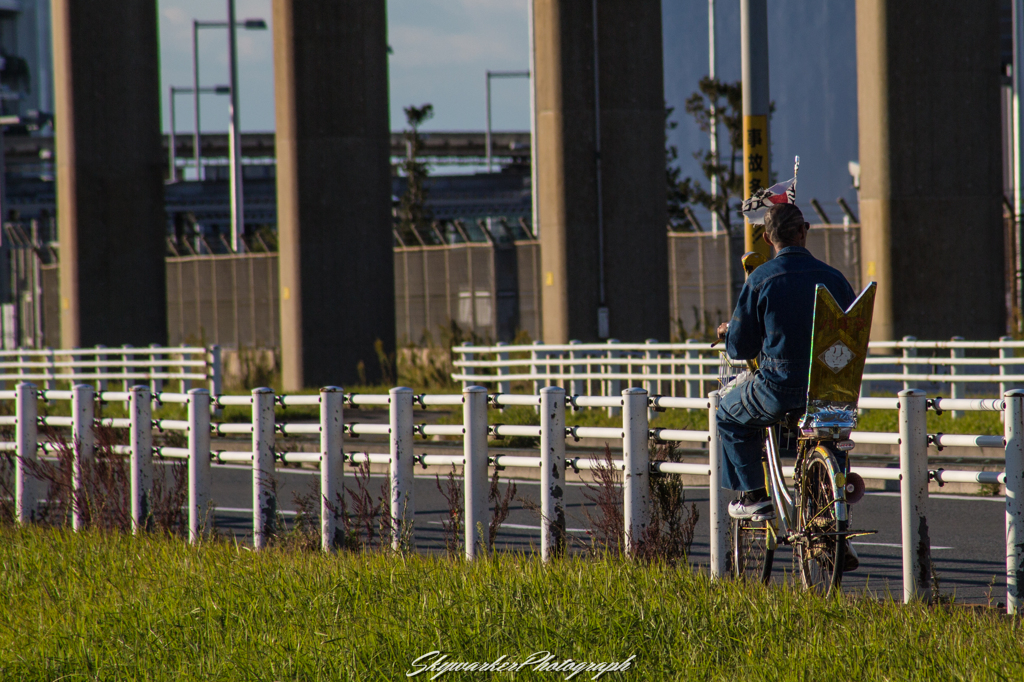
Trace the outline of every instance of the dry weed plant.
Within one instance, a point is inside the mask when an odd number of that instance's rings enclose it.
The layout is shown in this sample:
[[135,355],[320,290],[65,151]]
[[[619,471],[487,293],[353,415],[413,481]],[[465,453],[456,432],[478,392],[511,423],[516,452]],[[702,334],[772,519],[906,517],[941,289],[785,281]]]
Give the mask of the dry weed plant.
[[16,495],[15,476],[15,466],[16,454],[8,452],[0,453],[0,524],[8,524],[13,522],[15,518],[15,499]]
[[439,476],[435,474],[435,479],[437,488],[446,501],[447,507],[447,518],[442,520],[442,529],[446,553],[450,556],[456,556],[460,550],[460,538],[464,521],[464,511],[462,490],[455,477],[456,469],[454,464],[446,478],[446,482],[443,488]]
[[496,536],[501,526],[509,517],[511,500],[516,499],[517,487],[514,481],[510,481],[505,487],[504,494],[499,489],[499,471],[496,467],[490,482],[489,499],[492,505],[492,513],[488,529],[488,548],[493,548]]
[[[95,445],[93,457],[81,462],[81,486],[75,491],[73,476],[75,446],[68,442],[63,433],[51,427],[42,427],[39,433],[55,447],[55,457],[26,462],[28,474],[47,485],[46,501],[40,505],[39,521],[45,524],[61,526],[69,524],[73,509],[78,507],[84,526],[126,532],[131,530],[131,518],[129,457],[114,453],[114,446],[119,444],[119,435],[115,430],[103,427],[94,427]],[[188,519],[183,509],[187,498],[187,466],[176,461],[169,471],[171,482],[166,484],[159,471],[154,472],[150,516],[140,523],[145,528],[178,535],[186,533]]]
[[[699,518],[699,513],[696,503],[686,504],[684,487],[680,476],[671,474],[653,474],[649,476],[650,488],[651,515],[649,524],[634,548],[636,557],[650,561],[662,561],[673,564],[687,559]],[[652,461],[679,462],[681,458],[678,448],[674,443],[651,443]]]
[[[347,488],[326,504],[329,512],[342,524],[335,538],[336,548],[356,552],[383,546],[386,538],[390,538],[392,525],[386,485],[382,485],[379,494],[375,499],[369,488],[370,466],[367,461],[356,466],[354,480],[356,485],[354,489]],[[299,507],[300,515],[312,520],[314,526],[319,517],[320,494],[317,490],[307,495],[292,497]]]
[[593,557],[603,553],[618,555],[623,553],[625,540],[623,506],[622,472],[612,455],[610,448],[606,443],[604,454],[597,466],[592,470],[594,481],[585,483],[584,498],[597,509],[593,514],[587,506],[583,507],[585,518],[590,527],[590,542],[586,549]]

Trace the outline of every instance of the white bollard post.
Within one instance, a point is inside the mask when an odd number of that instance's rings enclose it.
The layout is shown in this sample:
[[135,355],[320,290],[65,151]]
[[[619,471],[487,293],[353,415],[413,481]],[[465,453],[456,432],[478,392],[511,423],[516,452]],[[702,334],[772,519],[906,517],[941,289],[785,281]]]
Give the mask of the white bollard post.
[[[701,393],[701,381],[697,380],[688,380],[686,383],[686,389],[685,396],[688,398],[698,397]],[[685,374],[690,375],[703,373],[701,364],[690,363],[685,366]],[[700,352],[695,349],[688,349],[685,351],[687,360],[693,361],[700,359]],[[698,343],[695,339],[686,339],[686,345],[692,345]]]
[[38,397],[35,385],[27,381],[17,384],[16,393],[16,444],[17,450],[16,473],[16,511],[17,521],[22,524],[32,523],[36,518],[40,482],[35,478],[30,470],[37,461],[37,423]]
[[[616,347],[621,342],[617,339],[608,339],[607,342],[610,346],[607,353],[610,363],[606,372],[612,377],[607,380],[606,396],[621,396],[622,386],[622,380],[616,376],[622,372],[622,365],[615,361],[619,360],[622,355],[622,351]],[[607,407],[607,413],[609,417],[615,417],[621,414],[621,407]]]
[[210,386],[211,400],[215,409],[215,414],[220,415],[222,411],[215,400],[222,394],[223,384],[223,371],[221,347],[217,344],[210,347]]
[[54,377],[57,372],[55,353],[53,349],[47,348],[47,366],[45,371],[49,378],[46,380],[45,385],[47,390],[56,390],[57,386],[57,382]]
[[464,462],[463,466],[464,488],[464,535],[466,560],[475,559],[477,549],[487,549],[489,521],[487,517],[488,505],[488,437],[487,392],[483,386],[469,386],[463,390],[464,414]]
[[210,381],[209,389],[213,398],[220,396],[222,392],[222,380],[223,372],[221,347],[218,345],[212,345],[210,349],[209,363]]
[[152,405],[150,389],[145,386],[133,386],[130,392],[129,403],[130,430],[131,504],[131,517],[133,534],[143,530],[151,528],[152,512],[151,506],[153,474],[152,457]]
[[[504,394],[511,393],[510,380],[506,378],[498,382],[497,388],[497,392]],[[497,353],[497,358],[500,362],[507,363],[509,359],[509,354],[508,350],[502,350]],[[498,375],[505,377],[510,376],[510,369],[507,365],[503,365],[498,368]],[[509,345],[505,342],[498,342],[496,345],[500,347],[506,347]]]
[[[180,392],[186,393],[192,389],[192,380],[183,378],[180,381]],[[191,373],[195,370],[193,368],[182,365],[179,369],[178,373],[183,375]],[[192,359],[189,355],[183,353],[176,355],[177,359],[184,361]]]
[[[163,391],[163,379],[151,376],[154,374],[163,374],[167,368],[157,364],[153,364],[147,369],[151,375],[150,384],[150,389],[152,394],[157,394]],[[150,356],[150,360],[155,362],[160,354],[158,350],[154,350]],[[148,346],[152,349],[160,349],[160,344],[153,343]]]
[[[136,380],[127,376],[135,372],[133,364],[135,357],[132,353],[124,353],[121,355],[122,363],[122,372],[125,376],[122,382],[122,391],[128,392]],[[121,349],[131,349],[134,347],[130,344],[123,344]]]
[[[1008,364],[1004,363],[1013,357],[1013,349],[1005,346],[999,348],[999,357],[1002,362],[998,366],[998,373],[1002,376],[1009,373]],[[1006,382],[1000,382],[999,386],[1000,394],[1005,396],[1010,389]],[[1009,336],[1001,336],[999,339],[1000,342],[1009,342],[1014,339]],[[1000,415],[1005,417],[1005,411]]]
[[540,447],[541,457],[541,542],[542,562],[546,563],[564,554],[566,540],[564,504],[565,478],[565,390],[559,387],[544,387],[540,393],[541,437]]
[[[94,370],[96,374],[102,375],[111,373],[111,368],[104,365],[108,358],[107,354],[95,354],[96,361]],[[108,379],[98,379],[97,382],[98,391],[102,393],[108,390]],[[74,355],[70,357],[76,362],[82,360],[82,356]],[[75,367],[72,373],[81,373],[83,368]],[[98,344],[94,347],[100,349],[105,349],[106,345]]]
[[[998,374],[1004,376],[1009,373],[1009,366],[1004,362],[1013,357],[1013,349],[1002,345],[999,349],[999,357],[1001,361],[997,368]],[[1001,381],[999,385],[1000,395],[1005,396],[1008,391],[1011,390],[1009,386],[1005,381]],[[1013,340],[1012,336],[1001,336],[999,340],[1001,344]],[[1005,422],[1007,412],[1005,409],[999,413],[1001,421]]]
[[[585,381],[573,378],[570,386],[572,395],[585,395],[587,392],[585,388]],[[571,375],[583,374],[584,370],[584,366],[573,362],[571,366]],[[570,350],[570,360],[574,361],[583,358],[583,353],[576,350]],[[581,340],[570,340],[570,346],[581,345]]]
[[85,526],[85,511],[83,507],[86,501],[87,492],[85,486],[83,468],[93,459],[95,447],[94,416],[94,391],[91,385],[80,384],[73,387],[72,414],[72,437],[73,455],[72,478],[73,497],[72,504],[72,526],[76,532]]
[[[463,350],[461,356],[463,361],[473,361],[474,357],[473,353]],[[462,367],[462,375],[471,375],[475,374],[475,367]],[[463,380],[463,391],[465,391],[472,383],[468,380]],[[471,342],[467,341],[461,344],[464,348],[472,346]]]
[[[533,341],[530,353],[531,362],[530,371],[535,377],[541,375],[541,366],[538,361],[541,359],[543,351],[538,348],[543,345],[541,341]],[[540,379],[533,379],[533,393],[539,395],[541,388],[547,385],[547,382]],[[547,373],[545,369],[544,373]]]
[[[535,377],[541,375],[541,365],[537,362],[544,355],[544,351],[537,350],[543,344],[539,341],[533,341],[530,353],[531,364],[530,371]],[[539,395],[542,388],[547,386],[547,380],[534,379],[532,382],[534,394]],[[548,374],[545,366],[544,374]],[[540,411],[539,404],[536,409]]]
[[[904,348],[902,356],[905,361],[910,358],[917,357],[917,348]],[[902,386],[904,391],[913,389],[916,383],[905,379]],[[912,374],[912,365],[904,363],[902,368],[904,376]],[[912,342],[917,340],[916,336],[908,335],[901,338],[905,342]]]
[[[548,368],[538,362],[545,355],[545,351],[539,349],[543,344],[539,341],[535,341],[532,348],[529,349],[529,357],[530,363],[528,372],[538,378],[541,374],[548,375]],[[548,385],[548,381],[541,379],[534,379],[534,394],[541,395],[541,389]]]
[[1006,546],[1006,607],[1008,615],[1017,613],[1021,606],[1024,589],[1024,390],[1016,389],[1004,394],[1005,477],[1005,496],[1006,510],[1005,514]]
[[275,469],[274,453],[275,431],[275,398],[272,388],[257,388],[252,390],[252,457],[253,529],[254,549],[265,548],[276,531],[277,505],[274,475]]
[[398,387],[390,389],[390,476],[391,480],[390,505],[392,536],[392,548],[397,551],[414,549],[414,523],[415,519],[414,472],[413,392],[411,388]]
[[625,548],[627,555],[633,555],[644,538],[649,522],[649,422],[647,417],[648,395],[646,390],[638,388],[622,390],[623,404],[624,524],[625,540]]
[[324,387],[320,393],[320,414],[321,460],[320,466],[321,486],[320,514],[321,522],[321,541],[323,551],[328,552],[341,547],[343,540],[337,518],[342,512],[338,497],[344,494],[343,477],[344,444],[343,435],[343,410],[344,394],[342,389],[337,387]]
[[206,389],[190,389],[188,393],[188,420],[189,424],[188,437],[189,456],[188,463],[189,497],[189,542],[196,545],[209,530],[207,514],[211,512],[210,506],[211,476],[210,443],[211,436],[210,425],[210,392]]
[[709,434],[709,499],[710,533],[710,573],[712,578],[721,578],[726,576],[727,572],[726,562],[728,554],[728,529],[729,525],[727,509],[728,501],[721,487],[723,462],[723,454],[717,427],[717,411],[720,397],[717,390],[709,394],[708,410]]
[[[649,396],[652,396],[660,393],[660,381],[655,379],[649,379],[645,381],[644,386]],[[647,375],[652,375],[660,373],[660,366],[654,363],[648,362],[644,367],[643,373]],[[657,359],[658,354],[649,348],[645,351],[644,356],[648,361]],[[653,420],[657,412],[651,406],[648,410],[648,420]],[[645,345],[649,345],[658,343],[657,339],[651,338],[645,339]]]
[[[959,375],[966,374],[966,365],[951,364],[950,369],[951,380],[950,383],[950,394],[951,398],[956,399],[965,398],[967,394],[966,389],[966,384],[953,380]],[[965,348],[951,348],[951,359],[960,359],[965,357]],[[951,410],[951,418],[956,419],[962,418],[965,413],[961,410]],[[950,340],[955,341],[963,341],[965,337],[959,336],[955,336]]]
[[917,597],[926,601],[930,598],[931,585],[930,542],[927,519],[928,477],[926,415],[926,395],[923,391],[911,389],[899,392],[899,406],[902,546],[904,602],[908,603]]

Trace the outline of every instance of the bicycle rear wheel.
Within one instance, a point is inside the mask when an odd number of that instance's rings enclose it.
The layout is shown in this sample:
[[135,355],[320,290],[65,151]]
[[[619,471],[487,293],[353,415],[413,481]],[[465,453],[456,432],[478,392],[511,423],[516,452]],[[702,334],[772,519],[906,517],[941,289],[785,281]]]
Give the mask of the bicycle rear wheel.
[[823,594],[828,594],[839,587],[842,578],[846,546],[844,533],[847,525],[846,520],[837,518],[836,501],[844,499],[844,491],[838,489],[835,482],[835,475],[839,470],[836,460],[826,447],[818,444],[806,460],[799,490],[799,529],[801,537],[796,544],[796,553],[804,588]]
[[734,577],[750,580],[758,580],[767,584],[770,578],[774,556],[774,551],[771,541],[770,529],[767,522],[732,519],[732,568]]

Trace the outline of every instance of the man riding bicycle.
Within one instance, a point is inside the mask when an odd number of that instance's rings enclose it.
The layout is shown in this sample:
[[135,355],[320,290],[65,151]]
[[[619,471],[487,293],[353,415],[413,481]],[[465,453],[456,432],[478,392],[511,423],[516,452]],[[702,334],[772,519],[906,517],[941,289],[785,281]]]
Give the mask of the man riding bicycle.
[[766,491],[762,455],[765,427],[776,424],[788,413],[804,409],[806,405],[816,285],[823,284],[844,310],[856,299],[852,287],[839,271],[813,257],[805,247],[809,225],[794,203],[780,203],[770,207],[765,214],[764,240],[776,250],[775,258],[756,268],[745,283],[730,321],[718,327],[719,338],[725,340],[727,356],[739,360],[758,359],[758,368],[751,378],[723,392],[717,413],[719,435],[724,454],[723,485],[743,494],[728,506],[732,518],[760,521],[774,518],[773,506]]

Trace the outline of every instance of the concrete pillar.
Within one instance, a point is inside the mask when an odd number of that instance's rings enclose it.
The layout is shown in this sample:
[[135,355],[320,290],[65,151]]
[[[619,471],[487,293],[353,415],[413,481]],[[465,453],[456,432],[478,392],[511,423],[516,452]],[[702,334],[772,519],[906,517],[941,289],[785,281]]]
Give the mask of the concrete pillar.
[[[666,223],[661,3],[657,1],[602,0],[596,4],[597,32],[594,28],[595,3],[578,0],[532,0],[537,130],[537,188],[540,236],[543,337],[547,343],[565,343],[571,338],[592,341],[610,336],[634,341],[650,337],[667,338],[669,331],[667,242]],[[608,329],[599,329],[599,307],[608,306]],[[595,80],[595,33],[598,75]]]
[[80,2],[52,0],[52,25],[55,108],[57,214],[60,248],[60,317],[62,346],[66,348],[96,345],[167,343],[165,267],[165,214],[163,192],[163,155],[161,146],[157,4],[141,0]]
[[283,387],[288,392],[305,387],[358,382],[357,366],[362,362],[369,382],[378,379],[381,373],[373,343],[380,338],[387,352],[393,352],[395,341],[394,296],[390,192],[386,0],[344,0],[326,3],[315,0],[273,0],[275,70],[277,189]]
[[952,3],[938,11],[926,0],[856,0],[856,16],[859,134],[861,176],[860,211],[862,226],[861,256],[862,282],[878,281],[872,336],[873,340],[896,339],[908,333],[933,340],[963,333],[971,338],[995,338],[1005,331],[1000,110],[999,3]]

